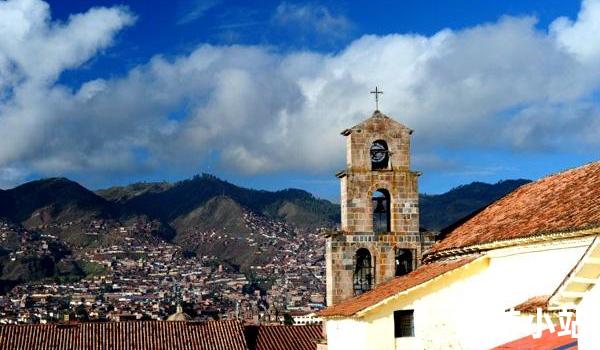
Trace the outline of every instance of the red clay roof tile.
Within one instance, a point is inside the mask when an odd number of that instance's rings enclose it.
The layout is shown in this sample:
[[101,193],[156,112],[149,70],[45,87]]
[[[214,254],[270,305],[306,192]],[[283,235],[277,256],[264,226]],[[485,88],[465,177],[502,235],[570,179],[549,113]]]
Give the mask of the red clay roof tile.
[[447,234],[446,238],[434,245],[426,254],[430,255],[444,251],[500,241],[546,234],[581,230],[600,227],[600,161],[562,172],[522,186],[510,194],[497,201]]
[[322,325],[300,325],[298,326],[276,325],[257,326],[256,350],[316,350],[317,341],[322,338]]
[[537,313],[537,309],[539,308],[545,311],[548,309],[548,303],[550,296],[548,295],[544,295],[538,296],[533,297],[514,307],[515,310],[525,313]]
[[358,296],[349,299],[320,311],[317,315],[321,317],[349,317],[365,309],[401,292],[417,286],[434,278],[465,265],[475,260],[478,256],[472,256],[459,259],[439,261],[423,265],[405,276],[398,277],[377,286],[372,290]]
[[0,325],[0,349],[7,350],[56,350],[79,349],[94,350],[98,349],[125,350],[148,350],[155,349],[168,350],[172,349],[183,350],[246,350],[247,346],[244,334],[244,327],[241,321],[216,321],[199,324],[187,322],[134,321],[130,322],[84,323],[64,325]]

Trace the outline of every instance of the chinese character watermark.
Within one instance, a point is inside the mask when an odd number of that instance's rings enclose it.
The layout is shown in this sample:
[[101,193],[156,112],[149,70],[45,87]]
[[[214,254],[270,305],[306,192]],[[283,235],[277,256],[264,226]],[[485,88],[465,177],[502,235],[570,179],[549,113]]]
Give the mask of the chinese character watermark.
[[[532,321],[532,336],[535,340],[541,338],[544,330],[547,329],[550,334],[556,333],[558,328],[557,336],[564,336],[569,335],[573,338],[578,338],[578,326],[575,317],[575,313],[564,307],[558,313],[558,325],[555,324],[550,314],[548,313],[544,313],[542,309],[538,307],[535,315],[530,315],[526,316]],[[506,312],[512,316],[520,316],[521,312],[512,308]]]

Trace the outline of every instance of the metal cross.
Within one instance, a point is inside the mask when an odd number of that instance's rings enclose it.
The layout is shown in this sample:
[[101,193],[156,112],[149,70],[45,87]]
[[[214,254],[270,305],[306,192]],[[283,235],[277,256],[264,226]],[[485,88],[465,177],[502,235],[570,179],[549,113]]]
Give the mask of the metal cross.
[[370,93],[375,95],[376,109],[377,110],[379,110],[378,106],[378,102],[379,94],[383,94],[383,91],[378,90],[378,87],[376,86],[375,90],[370,92]]

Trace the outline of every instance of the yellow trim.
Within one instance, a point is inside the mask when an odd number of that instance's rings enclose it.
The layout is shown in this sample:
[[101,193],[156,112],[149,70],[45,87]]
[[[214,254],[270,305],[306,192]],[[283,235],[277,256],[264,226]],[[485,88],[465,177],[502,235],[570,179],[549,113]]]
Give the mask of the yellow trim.
[[375,312],[379,312],[379,309],[393,302],[396,309],[399,305],[406,305],[424,296],[434,292],[450,284],[477,274],[489,266],[490,258],[487,256],[483,256],[476,259],[471,262],[442,274],[418,285],[396,294],[355,313],[351,318],[363,318],[368,317]]

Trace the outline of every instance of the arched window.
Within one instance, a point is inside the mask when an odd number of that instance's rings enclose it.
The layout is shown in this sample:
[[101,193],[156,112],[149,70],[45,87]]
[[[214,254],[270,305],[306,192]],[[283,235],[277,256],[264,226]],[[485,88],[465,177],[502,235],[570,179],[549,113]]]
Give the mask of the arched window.
[[371,255],[368,249],[364,248],[361,248],[357,250],[355,258],[356,258],[356,264],[354,274],[354,294],[357,295],[364,293],[372,288],[373,278],[373,267],[372,262]]
[[388,147],[386,141],[382,140],[377,140],[372,143],[370,150],[370,154],[372,169],[373,170],[387,169],[389,161],[389,154]]
[[401,276],[407,274],[412,271],[413,267],[413,257],[412,250],[408,249],[396,249],[395,260],[396,269],[395,272],[395,276]]
[[384,189],[379,189],[373,193],[372,201],[373,213],[373,232],[378,233],[391,232],[390,227],[390,222],[391,218],[390,211],[390,196],[388,191]]

